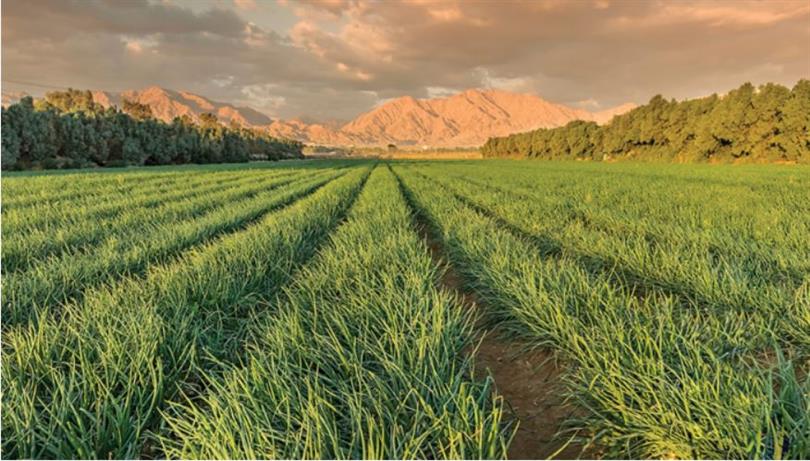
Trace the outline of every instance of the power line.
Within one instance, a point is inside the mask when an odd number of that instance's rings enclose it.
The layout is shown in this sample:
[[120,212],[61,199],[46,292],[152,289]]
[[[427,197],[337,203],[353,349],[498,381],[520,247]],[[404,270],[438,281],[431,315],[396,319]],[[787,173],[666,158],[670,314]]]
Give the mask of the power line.
[[[9,83],[19,85],[24,85],[48,89],[64,90],[70,88],[83,90],[86,87],[78,86],[66,86],[64,85],[60,86],[43,83],[39,83],[35,82],[11,79],[5,79],[5,78],[1,80],[3,84]],[[121,92],[125,90],[114,85],[108,86],[104,85],[104,91],[115,92]]]
[[3,79],[2,81],[4,84],[7,83],[32,86],[37,87],[55,89],[64,89],[69,88],[64,86],[57,86],[32,82],[22,81],[7,79]]

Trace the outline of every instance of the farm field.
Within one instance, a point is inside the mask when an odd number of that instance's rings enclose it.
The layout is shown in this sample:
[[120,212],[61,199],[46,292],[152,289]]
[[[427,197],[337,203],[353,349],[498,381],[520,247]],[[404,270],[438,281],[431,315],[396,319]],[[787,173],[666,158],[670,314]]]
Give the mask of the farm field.
[[436,161],[365,159],[98,170],[75,173],[4,174],[2,184],[2,457],[6,458],[575,458],[809,458],[810,446],[810,167],[775,165],[730,166],[494,160]]

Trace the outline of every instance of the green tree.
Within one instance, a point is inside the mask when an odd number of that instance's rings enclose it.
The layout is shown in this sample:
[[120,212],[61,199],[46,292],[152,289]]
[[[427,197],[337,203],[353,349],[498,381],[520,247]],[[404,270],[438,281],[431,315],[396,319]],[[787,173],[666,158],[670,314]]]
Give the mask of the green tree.
[[783,111],[784,114],[780,124],[781,141],[785,151],[784,158],[788,160],[810,163],[810,80],[801,79],[793,88],[789,97],[785,103]]
[[43,100],[38,101],[37,108],[39,110],[53,109],[61,113],[73,113],[80,112],[93,115],[102,113],[104,110],[103,106],[95,102],[92,93],[88,90],[83,91],[70,88],[66,91],[55,91],[46,93]]
[[20,149],[21,143],[18,131],[19,127],[19,123],[13,118],[20,111],[10,111],[3,108],[1,117],[2,119],[2,164],[2,169],[10,169],[15,167],[20,157]]
[[29,97],[2,110],[2,169],[59,166],[75,167],[90,163],[98,165],[147,164],[231,162],[248,161],[253,156],[271,159],[302,156],[303,145],[299,142],[277,139],[262,131],[241,127],[236,122],[227,127],[221,125],[213,113],[200,116],[201,124],[196,126],[189,116],[178,117],[169,124],[152,118],[149,106],[125,100],[125,111],[112,107],[104,108],[93,102],[92,93],[70,90],[66,92],[52,92],[44,99],[36,101]]
[[123,112],[127,114],[137,121],[143,121],[152,118],[152,111],[151,106],[132,100],[124,98],[123,101]]
[[737,161],[743,159],[762,161],[784,160],[799,161],[810,161],[810,80],[800,80],[792,90],[776,84],[768,84],[755,88],[749,82],[721,97],[716,95],[682,102],[669,101],[658,95],[652,98],[649,103],[612,119],[607,125],[599,126],[589,122],[575,121],[561,128],[535,130],[530,132],[489,139],[480,150],[487,157],[517,155],[544,158],[587,158],[600,159],[605,155],[617,158],[658,159],[681,161]]
[[125,138],[123,143],[122,156],[123,160],[128,163],[138,165],[143,162],[142,149],[138,138],[131,136]]
[[216,115],[208,112],[200,114],[199,118],[200,122],[200,126],[204,129],[209,129],[214,130],[220,127],[219,126],[218,119]]

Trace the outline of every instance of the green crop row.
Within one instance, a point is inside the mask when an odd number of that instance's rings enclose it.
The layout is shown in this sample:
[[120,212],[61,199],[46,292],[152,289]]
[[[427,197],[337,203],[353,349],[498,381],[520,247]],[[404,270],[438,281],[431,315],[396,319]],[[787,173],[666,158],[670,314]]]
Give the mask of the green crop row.
[[258,178],[262,175],[248,173],[240,175],[235,174],[221,175],[204,175],[173,179],[155,187],[145,186],[136,190],[120,191],[113,195],[98,197],[93,188],[88,188],[82,199],[64,201],[44,202],[24,208],[12,208],[5,211],[6,218],[3,223],[3,231],[10,234],[21,234],[38,231],[49,232],[57,232],[68,226],[73,226],[87,220],[112,219],[134,207],[150,208],[161,205],[165,200],[180,199],[187,197],[189,193],[200,187],[215,186],[226,186],[230,183]]
[[[810,379],[805,382],[775,337],[780,333],[765,305],[760,313],[695,306],[653,286],[641,292],[623,284],[606,267],[596,271],[570,253],[548,254],[531,241],[437,185],[411,168],[396,168],[414,204],[434,228],[470,289],[477,291],[491,320],[538,346],[556,350],[567,367],[566,382],[571,396],[585,413],[581,419],[569,422],[609,457],[668,458],[721,458],[804,457],[810,449]],[[785,309],[807,313],[806,298],[798,298]],[[746,347],[754,340],[758,348]]]
[[196,176],[198,175],[182,175],[178,172],[150,173],[145,172],[141,174],[131,174],[114,176],[110,175],[94,175],[89,177],[85,175],[75,175],[56,177],[48,175],[18,178],[5,176],[2,181],[4,190],[4,206],[11,210],[21,209],[59,202],[80,202],[91,197],[95,200],[107,197],[113,197],[123,193],[157,187],[167,184],[182,177]]
[[330,243],[269,308],[261,311],[252,323],[254,332],[246,365],[234,367],[212,381],[203,397],[177,407],[168,421],[170,432],[163,440],[166,455],[173,458],[454,459],[504,458],[509,429],[501,428],[501,401],[491,393],[491,381],[470,381],[471,365],[461,354],[471,337],[470,316],[453,296],[434,287],[438,272],[423,243],[412,229],[411,217],[391,172],[377,167],[345,223],[331,236]]
[[13,458],[109,458],[134,458],[149,450],[149,434],[159,429],[161,410],[184,391],[198,386],[205,373],[241,356],[241,335],[248,313],[288,281],[296,267],[307,260],[353,202],[369,169],[355,169],[311,195],[269,215],[244,230],[222,237],[170,264],[150,266],[144,278],[125,280],[87,292],[80,302],[66,304],[56,316],[45,310],[35,323],[30,323],[3,333],[3,456]]
[[271,190],[253,195],[243,200],[211,206],[198,216],[192,216],[187,219],[140,227],[134,235],[121,237],[113,235],[90,252],[68,253],[48,259],[26,271],[7,275],[5,280],[3,306],[4,328],[40,316],[46,311],[54,313],[55,307],[80,297],[87,288],[104,284],[120,276],[140,275],[152,264],[164,261],[222,234],[238,230],[276,208],[286,205],[318,188],[334,177],[335,173],[325,175],[297,182],[281,190]]
[[282,163],[257,162],[252,164],[188,165],[184,166],[112,169],[96,169],[79,173],[54,170],[41,172],[4,172],[2,181],[5,208],[8,204],[9,209],[56,202],[73,203],[86,201],[91,194],[94,200],[114,198],[127,191],[149,188],[186,178],[197,177],[212,177],[248,174],[256,170],[267,172],[291,168],[317,168],[330,167],[334,165],[326,162],[316,165],[303,162],[290,161]]
[[[541,212],[533,201],[504,199],[461,181],[454,181],[448,186],[450,191],[460,192],[462,200],[471,202],[473,206],[532,242],[546,256],[563,255],[578,262],[590,270],[612,272],[621,283],[634,288],[640,293],[655,289],[666,291],[698,307],[716,312],[728,310],[758,318],[767,328],[751,336],[752,347],[756,347],[755,337],[773,332],[776,322],[786,318],[785,310],[792,303],[804,273],[797,272],[798,283],[780,276],[773,282],[759,267],[747,268],[748,258],[713,255],[704,247],[672,239],[650,239],[647,235],[628,232],[616,234],[576,225],[557,230],[543,224],[554,216]],[[763,336],[760,342],[771,339]],[[561,211],[556,216],[565,217]]]
[[[555,440],[537,440],[537,447],[564,447],[571,437],[587,456],[614,458],[806,458],[810,457],[810,171],[803,167],[675,165],[502,161],[420,162],[305,161],[90,171],[66,174],[4,174],[2,181],[2,457],[7,458],[381,458],[394,459],[503,458],[532,448],[533,425],[547,421],[538,405],[533,422],[521,427],[522,408],[563,389],[568,416]],[[511,387],[504,360],[525,348],[549,351],[563,372]],[[490,377],[491,352],[477,346],[484,329],[503,351]],[[522,355],[517,370],[543,366]],[[454,270],[444,275],[438,258]]]
[[3,243],[3,272],[9,273],[25,269],[47,257],[64,253],[72,253],[100,244],[108,239],[128,240],[133,235],[142,235],[155,226],[200,215],[212,208],[251,197],[261,192],[291,183],[300,175],[267,176],[249,177],[235,181],[217,182],[205,185],[190,184],[177,186],[183,195],[172,193],[156,193],[151,200],[156,200],[155,205],[143,203],[141,199],[133,199],[110,217],[103,218],[82,213],[81,210],[69,210],[70,220],[51,220],[44,229],[9,231]]

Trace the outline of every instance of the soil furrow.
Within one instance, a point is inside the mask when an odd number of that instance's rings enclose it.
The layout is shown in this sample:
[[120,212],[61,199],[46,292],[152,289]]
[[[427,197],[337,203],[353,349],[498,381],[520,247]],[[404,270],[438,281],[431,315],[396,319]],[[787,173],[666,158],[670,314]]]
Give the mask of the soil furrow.
[[465,308],[473,310],[476,318],[476,347],[468,352],[474,355],[475,373],[480,376],[490,374],[494,379],[496,392],[502,396],[518,425],[508,451],[509,459],[546,459],[552,457],[564,459],[578,458],[582,453],[584,447],[568,442],[572,434],[561,433],[565,422],[574,416],[575,409],[565,401],[562,382],[563,369],[550,351],[533,349],[526,343],[509,338],[497,328],[488,328],[483,321],[486,306],[474,292],[466,288],[462,278],[452,265],[443,248],[441,240],[436,236],[427,217],[421,212],[397,174],[398,183],[413,213],[415,231],[422,237],[434,262],[442,268],[439,286],[456,294]]

